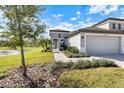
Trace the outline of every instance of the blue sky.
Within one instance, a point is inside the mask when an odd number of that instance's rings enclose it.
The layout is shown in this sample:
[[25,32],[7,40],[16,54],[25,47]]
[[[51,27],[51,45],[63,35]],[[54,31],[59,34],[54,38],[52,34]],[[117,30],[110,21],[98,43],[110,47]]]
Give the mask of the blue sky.
[[[43,12],[43,15],[41,17],[42,21],[44,21],[49,27],[49,29],[61,29],[68,30],[72,31],[77,29],[87,27],[92,25],[105,19],[109,17],[122,18],[124,18],[124,6],[114,5],[90,5],[92,6],[88,5],[49,5],[47,6],[43,6],[47,9]],[[48,34],[47,35],[48,37]]]
[[[49,33],[48,33],[50,29],[59,29],[68,30],[72,31],[77,29],[87,27],[92,25],[105,19],[109,17],[122,18],[124,18],[124,6],[122,5],[123,6],[115,5],[45,5],[46,10],[42,13],[42,16],[39,16],[41,20],[47,24],[49,28],[48,30],[47,28],[47,34],[46,32],[45,36],[49,37]],[[0,11],[0,20],[3,20],[2,16],[1,18],[2,13]],[[1,23],[3,23],[3,21],[0,22]]]
[[80,5],[82,6],[76,5],[48,5],[50,6],[45,6],[46,8],[46,10],[44,11],[42,16],[41,19],[48,24],[51,29],[57,29],[55,28],[59,29],[57,28],[68,30],[74,30],[79,28],[83,28],[94,24],[109,17],[124,18],[124,6],[112,5],[102,5],[104,6],[100,5],[98,6],[97,4],[96,6],[94,5],[90,6],[86,5]]

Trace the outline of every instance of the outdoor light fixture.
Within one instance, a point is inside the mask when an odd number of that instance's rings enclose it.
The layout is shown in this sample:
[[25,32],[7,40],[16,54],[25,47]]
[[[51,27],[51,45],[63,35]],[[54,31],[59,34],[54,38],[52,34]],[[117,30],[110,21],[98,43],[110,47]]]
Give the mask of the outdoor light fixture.
[[81,36],[81,39],[84,39],[84,36]]

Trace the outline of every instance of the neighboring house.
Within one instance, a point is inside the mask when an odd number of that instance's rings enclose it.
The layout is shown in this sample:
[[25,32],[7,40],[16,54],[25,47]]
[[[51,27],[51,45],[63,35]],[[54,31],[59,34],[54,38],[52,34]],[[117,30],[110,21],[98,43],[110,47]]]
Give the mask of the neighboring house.
[[67,46],[67,40],[68,39],[64,38],[68,36],[70,32],[68,31],[63,30],[59,29],[55,29],[57,30],[50,30],[50,34],[52,42],[52,50],[55,50],[64,49],[65,46]]
[[88,53],[90,55],[110,54],[119,54],[124,53],[124,19],[110,18],[108,18],[90,27],[79,29],[75,31],[70,31],[72,32],[61,30],[50,30],[50,34],[52,42],[52,49],[58,50],[65,46],[74,46],[78,48],[81,53]]

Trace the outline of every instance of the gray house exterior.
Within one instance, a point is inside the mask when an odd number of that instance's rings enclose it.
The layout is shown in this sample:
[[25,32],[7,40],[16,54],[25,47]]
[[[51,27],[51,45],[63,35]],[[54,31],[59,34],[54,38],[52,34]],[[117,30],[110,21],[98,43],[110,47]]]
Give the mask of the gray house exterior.
[[90,55],[96,55],[113,54],[120,54],[124,53],[124,19],[110,18],[108,18],[90,27],[79,29],[75,31],[67,31],[58,29],[54,30],[50,30],[50,34],[52,42],[52,50],[56,50],[63,49],[64,46],[74,46],[78,48],[81,53],[88,53]]

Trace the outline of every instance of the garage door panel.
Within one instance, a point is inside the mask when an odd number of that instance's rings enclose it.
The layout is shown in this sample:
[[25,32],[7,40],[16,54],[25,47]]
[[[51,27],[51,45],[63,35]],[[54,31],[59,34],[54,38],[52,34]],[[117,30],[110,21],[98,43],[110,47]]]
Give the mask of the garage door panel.
[[87,53],[92,55],[97,54],[116,54],[120,52],[119,49],[120,51],[119,47],[120,43],[119,45],[120,41],[119,43],[120,39],[120,37],[115,36],[117,37],[111,36],[96,36],[90,35],[86,37],[86,49]]

